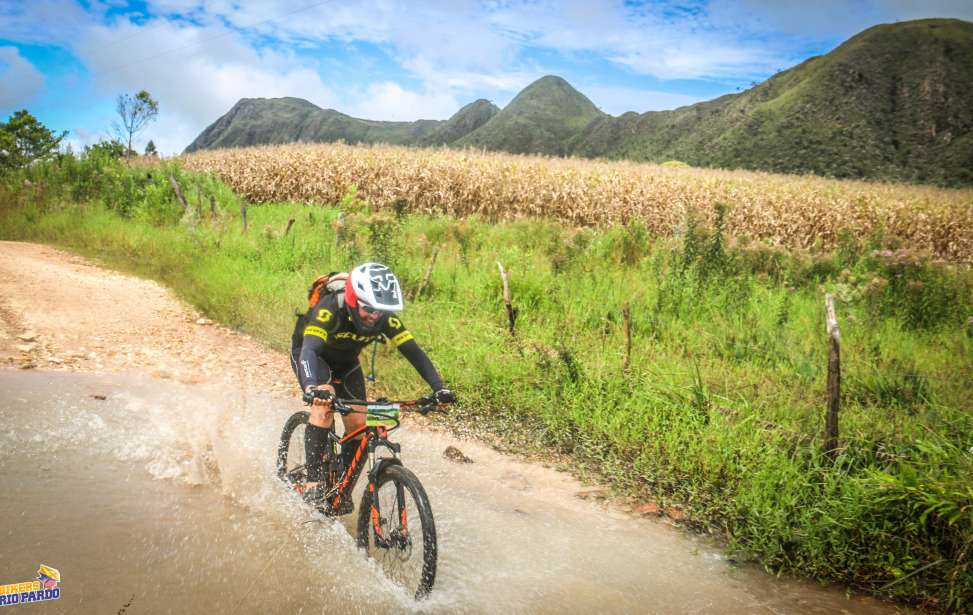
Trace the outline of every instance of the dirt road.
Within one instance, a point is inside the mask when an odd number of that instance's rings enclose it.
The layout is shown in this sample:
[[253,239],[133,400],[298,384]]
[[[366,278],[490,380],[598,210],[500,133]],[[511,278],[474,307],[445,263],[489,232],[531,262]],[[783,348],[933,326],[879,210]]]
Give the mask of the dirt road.
[[287,357],[267,350],[247,336],[215,324],[175,298],[172,292],[156,283],[98,268],[84,259],[45,246],[0,241],[0,363],[23,368],[109,372],[138,369],[161,379],[169,379],[184,383],[230,382],[285,396],[297,395]]

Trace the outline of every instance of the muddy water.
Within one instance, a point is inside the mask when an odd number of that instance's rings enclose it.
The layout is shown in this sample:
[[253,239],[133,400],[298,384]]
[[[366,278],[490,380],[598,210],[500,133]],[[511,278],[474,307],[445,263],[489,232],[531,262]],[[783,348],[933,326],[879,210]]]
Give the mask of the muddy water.
[[323,519],[303,505],[273,477],[274,451],[282,422],[296,407],[268,398],[220,389],[178,385],[140,377],[0,371],[0,584],[32,580],[41,562],[61,570],[61,598],[56,602],[15,607],[21,612],[88,613],[331,613],[335,612],[512,613],[892,613],[892,607],[867,598],[847,598],[842,591],[799,582],[777,580],[751,568],[733,566],[717,550],[655,520],[632,519],[574,497],[580,485],[562,473],[510,460],[474,443],[462,447],[476,462],[459,466],[442,460],[446,436],[404,428],[396,431],[407,463],[424,482],[433,505],[440,542],[439,576],[431,598],[419,604],[389,582],[356,550],[346,522]]

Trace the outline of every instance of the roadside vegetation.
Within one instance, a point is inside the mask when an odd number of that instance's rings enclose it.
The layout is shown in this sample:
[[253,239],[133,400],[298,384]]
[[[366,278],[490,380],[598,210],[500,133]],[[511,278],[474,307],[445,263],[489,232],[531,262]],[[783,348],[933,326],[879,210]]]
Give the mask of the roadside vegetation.
[[[569,457],[580,472],[592,472],[619,493],[653,501],[689,525],[724,537],[733,553],[757,560],[770,571],[808,575],[942,611],[968,611],[973,603],[973,279],[967,266],[936,261],[920,247],[943,257],[970,260],[973,230],[969,193],[897,187],[896,218],[876,227],[856,226],[859,216],[823,216],[815,204],[833,199],[851,212],[889,206],[887,187],[849,184],[744,173],[699,175],[690,170],[619,166],[563,161],[543,171],[539,160],[424,151],[411,163],[402,150],[370,148],[353,169],[341,146],[203,153],[176,163],[127,164],[108,146],[5,172],[0,178],[0,239],[48,242],[164,282],[211,317],[285,350],[310,279],[368,258],[389,262],[412,294],[403,318],[463,400],[450,419],[459,427],[498,437],[514,452],[553,451]],[[823,452],[827,352],[823,308],[824,291],[836,295],[842,336],[843,397],[840,448],[833,463]],[[388,395],[410,395],[422,388],[410,366],[387,347],[378,351],[379,386]],[[492,163],[494,180],[470,185],[469,193],[429,191],[441,174],[473,173]],[[645,209],[620,207],[610,196],[624,197],[629,189],[659,192]],[[498,261],[507,269],[516,321],[512,335],[502,298]],[[951,234],[946,244],[902,229],[926,229],[938,215]],[[426,164],[428,183],[394,185],[385,174],[417,173]],[[759,215],[737,195],[742,191],[776,207]],[[696,197],[663,198],[664,185],[685,196],[694,181],[703,187]],[[247,207],[247,233],[240,217],[245,198],[276,203]],[[631,354],[626,364],[625,305],[630,315]],[[531,200],[530,186],[559,194]],[[182,188],[188,208],[177,199],[169,176]],[[604,192],[587,194],[584,182],[596,181]],[[238,157],[254,158],[246,170]]]

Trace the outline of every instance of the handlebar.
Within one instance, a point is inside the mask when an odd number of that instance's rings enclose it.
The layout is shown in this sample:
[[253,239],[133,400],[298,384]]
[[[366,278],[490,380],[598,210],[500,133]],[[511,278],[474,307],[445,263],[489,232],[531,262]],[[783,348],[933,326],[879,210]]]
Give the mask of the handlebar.
[[367,414],[367,411],[357,410],[352,406],[385,406],[394,405],[400,408],[408,408],[413,409],[423,415],[436,411],[445,412],[445,404],[438,403],[432,395],[412,400],[391,401],[383,398],[374,401],[337,398],[327,390],[313,390],[303,394],[302,399],[305,404],[310,405],[316,398],[331,402],[332,410],[344,416],[351,413]]

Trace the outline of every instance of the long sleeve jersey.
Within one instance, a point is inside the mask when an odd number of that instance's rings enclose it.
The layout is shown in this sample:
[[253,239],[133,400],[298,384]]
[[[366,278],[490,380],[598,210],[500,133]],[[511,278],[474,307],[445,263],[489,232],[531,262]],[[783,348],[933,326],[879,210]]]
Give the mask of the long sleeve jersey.
[[[358,356],[363,348],[380,337],[384,337],[401,352],[434,391],[443,388],[443,381],[429,358],[406,328],[398,316],[392,315],[386,317],[381,329],[373,335],[360,334],[343,304],[339,302],[337,294],[331,293],[322,296],[318,302],[303,318],[303,332],[299,323],[293,340],[294,350],[300,345],[296,368],[302,391],[311,385],[330,384],[333,372],[342,373],[358,365]],[[292,352],[292,360],[297,353]]]

